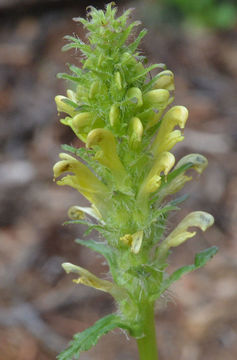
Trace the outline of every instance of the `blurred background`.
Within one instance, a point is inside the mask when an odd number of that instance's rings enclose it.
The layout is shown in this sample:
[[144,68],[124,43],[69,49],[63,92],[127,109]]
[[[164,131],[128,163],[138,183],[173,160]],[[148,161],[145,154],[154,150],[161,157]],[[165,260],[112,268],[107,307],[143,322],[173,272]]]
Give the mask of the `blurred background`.
[[[74,137],[70,130],[59,123],[54,100],[55,94],[65,94],[66,83],[55,78],[58,72],[64,72],[66,62],[79,64],[78,55],[72,52],[62,53],[61,48],[64,44],[63,36],[75,33],[84,38],[84,29],[72,21],[72,17],[84,16],[86,6],[104,7],[105,1],[39,0],[0,0],[0,356],[0,360],[52,360],[74,334],[90,326],[99,318],[113,311],[114,306],[110,296],[89,288],[72,284],[70,276],[66,276],[61,267],[63,260],[78,264],[102,276],[108,271],[102,259],[90,251],[74,243],[75,237],[82,237],[85,229],[76,225],[62,226],[63,221],[67,219],[68,206],[85,203],[73,189],[56,186],[52,180],[52,166],[57,161],[61,143],[76,144]],[[120,12],[129,7],[134,7],[133,17],[141,20],[149,32],[139,48],[146,53],[150,62],[163,62],[175,73],[176,85],[175,105],[186,105],[190,112],[183,143],[179,143],[174,150],[177,159],[190,152],[200,152],[209,158],[209,166],[201,177],[185,187],[185,193],[191,194],[177,217],[173,215],[169,220],[169,228],[173,227],[181,217],[193,210],[210,211],[215,217],[215,225],[204,234],[199,233],[196,237],[178,248],[172,256],[170,271],[185,264],[192,263],[195,252],[213,245],[220,247],[218,255],[203,269],[186,276],[174,286],[158,305],[157,326],[161,360],[235,360],[237,356],[237,241],[237,121],[237,7],[236,0],[167,0],[127,1],[116,1]],[[127,338],[117,329],[100,340],[95,349],[81,355],[81,360],[139,360],[135,342]]]

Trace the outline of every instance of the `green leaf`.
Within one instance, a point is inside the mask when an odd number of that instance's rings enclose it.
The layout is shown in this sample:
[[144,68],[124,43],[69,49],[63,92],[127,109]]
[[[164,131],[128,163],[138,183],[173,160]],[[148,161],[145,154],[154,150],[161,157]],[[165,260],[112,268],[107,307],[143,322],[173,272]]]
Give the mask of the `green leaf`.
[[215,246],[214,246],[200,252],[196,254],[195,259],[195,268],[199,268],[204,266],[218,251],[218,248]]
[[189,196],[188,194],[184,194],[184,195],[178,197],[168,203],[168,205],[175,206],[185,201],[186,201]]
[[128,48],[131,52],[132,53],[136,50],[140,43],[143,37],[147,34],[147,30],[145,29],[143,29],[138,35],[135,41],[131,43],[128,47]]
[[195,256],[194,264],[181,267],[164,280],[159,291],[159,292],[154,295],[153,294],[154,300],[158,298],[162,293],[169,288],[171,284],[178,280],[184,275],[201,267],[202,267],[217,253],[218,249],[216,246],[214,246],[197,253]]
[[78,104],[67,98],[63,99],[62,98],[62,102],[63,102],[75,108],[76,110],[78,106]]
[[151,223],[158,220],[160,216],[166,217],[167,215],[170,211],[175,211],[180,209],[174,204],[170,202],[162,208],[160,209],[155,210],[152,214],[151,220],[150,223]]
[[122,323],[120,317],[114,314],[110,314],[99,320],[92,326],[84,331],[74,335],[73,340],[69,344],[68,348],[59,354],[57,357],[58,360],[68,360],[79,359],[80,355],[82,351],[88,351],[92,347],[97,344],[99,338],[107,333],[112,330],[118,327],[123,329],[130,330],[130,329],[126,324]]
[[58,77],[56,78],[63,79],[71,81],[78,83],[81,83],[81,78],[79,77],[73,76],[66,73],[58,73],[57,76]]
[[156,68],[162,67],[161,66],[161,64],[155,64],[153,65],[152,65],[147,68],[145,68],[143,72],[139,74],[135,77],[134,77],[130,80],[130,84],[131,83],[146,75],[147,73]]
[[121,46],[125,43],[131,32],[134,27],[140,25],[140,21],[136,21],[132,23],[123,31],[120,41],[119,39],[119,41],[117,46]]
[[77,154],[78,149],[72,146],[66,144],[62,144],[61,147],[64,151],[66,151],[70,152],[74,154]]
[[185,164],[180,167],[177,169],[168,174],[167,178],[163,177],[164,182],[164,186],[166,186],[167,185],[179,175],[185,171],[193,166],[193,163],[190,162],[190,163]]
[[86,55],[90,53],[91,53],[91,49],[89,45],[86,44],[78,38],[76,38],[72,36],[65,36],[64,38],[67,40],[71,41],[71,43],[67,44],[66,45],[62,47],[62,51],[66,51],[71,49],[74,48],[79,49]]
[[78,244],[80,244],[89,248],[92,250],[97,252],[104,256],[110,266],[113,266],[116,262],[116,254],[114,249],[113,249],[108,245],[104,243],[93,241],[95,240],[87,240],[77,239],[74,241]]

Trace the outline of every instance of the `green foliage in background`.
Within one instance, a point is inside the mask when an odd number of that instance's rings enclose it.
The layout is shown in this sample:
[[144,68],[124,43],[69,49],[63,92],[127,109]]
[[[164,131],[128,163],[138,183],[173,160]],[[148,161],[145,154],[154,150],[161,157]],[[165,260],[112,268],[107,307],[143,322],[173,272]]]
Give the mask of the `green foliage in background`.
[[228,29],[237,24],[237,4],[236,0],[150,0],[150,7],[146,3],[146,16],[155,24],[159,24],[163,22],[175,25],[175,23],[182,23],[186,22],[194,25],[220,29]]
[[[204,156],[197,154],[186,155],[177,162],[171,150],[177,143],[183,140],[183,130],[188,117],[188,110],[183,106],[170,106],[174,99],[174,74],[162,64],[147,65],[147,60],[138,48],[147,30],[142,30],[136,38],[133,31],[140,23],[136,21],[128,24],[131,9],[124,12],[120,17],[116,17],[116,9],[111,2],[104,11],[90,7],[87,19],[77,18],[73,20],[83,24],[87,32],[87,44],[75,36],[66,36],[68,42],[63,49],[76,51],[76,62],[80,53],[80,67],[76,65],[68,65],[70,73],[58,74],[59,78],[67,80],[70,87],[67,91],[67,96],[59,95],[55,98],[58,112],[64,114],[61,123],[71,128],[75,135],[84,144],[80,147],[63,145],[64,152],[60,154],[60,160],[54,166],[54,178],[60,186],[70,186],[82,194],[88,201],[90,205],[83,207],[79,205],[72,206],[68,211],[69,223],[83,224],[87,226],[87,235],[94,229],[100,233],[100,241],[76,239],[77,243],[103,255],[107,262],[110,272],[106,279],[100,278],[80,266],[69,263],[61,264],[66,272],[76,274],[75,284],[83,284],[108,293],[114,298],[117,308],[116,312],[98,321],[90,328],[81,333],[75,335],[68,348],[57,357],[61,360],[68,360],[78,358],[81,352],[87,350],[95,344],[101,336],[117,327],[124,329],[137,340],[141,360],[157,360],[154,319],[154,304],[171,284],[185,274],[205,265],[218,250],[215,246],[195,254],[194,264],[183,266],[170,274],[167,270],[170,251],[195,235],[193,228],[200,228],[203,232],[214,223],[213,216],[203,211],[195,211],[186,216],[173,231],[167,230],[167,220],[170,213],[179,210],[179,205],[188,197],[182,196],[171,197],[183,188],[186,182],[191,180],[190,171],[201,174],[207,165],[207,160]],[[153,79],[149,72],[154,69],[158,70]]]

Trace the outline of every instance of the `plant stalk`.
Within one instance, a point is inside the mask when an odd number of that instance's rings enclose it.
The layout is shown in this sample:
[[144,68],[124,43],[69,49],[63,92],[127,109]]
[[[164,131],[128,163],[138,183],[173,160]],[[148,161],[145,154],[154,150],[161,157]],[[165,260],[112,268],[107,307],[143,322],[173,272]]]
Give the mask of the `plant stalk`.
[[140,339],[137,339],[138,350],[140,356],[140,360],[158,360],[158,354],[156,338],[155,322],[154,313],[154,303],[149,303],[144,306],[143,311],[144,336]]

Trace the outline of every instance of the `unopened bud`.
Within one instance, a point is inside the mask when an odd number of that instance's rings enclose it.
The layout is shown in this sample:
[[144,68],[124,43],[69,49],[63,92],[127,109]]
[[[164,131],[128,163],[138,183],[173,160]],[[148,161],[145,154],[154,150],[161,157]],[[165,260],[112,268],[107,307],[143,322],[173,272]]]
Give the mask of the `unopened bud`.
[[55,100],[58,112],[63,112],[71,116],[73,116],[75,113],[75,108],[67,102],[71,101],[67,97],[59,95],[58,94],[55,98]]
[[128,90],[126,95],[127,99],[131,100],[131,102],[134,102],[138,107],[143,105],[142,93],[140,89],[137,87],[133,87],[129,89]]
[[173,90],[175,89],[174,82],[174,76],[173,72],[169,70],[164,70],[166,71],[163,71],[158,74],[158,78],[155,83],[154,85],[154,89],[160,89]]
[[119,124],[120,113],[120,109],[118,105],[117,104],[113,104],[110,109],[109,118],[111,126],[114,127]]
[[153,107],[159,110],[160,110],[166,107],[169,97],[169,91],[164,89],[154,89],[156,90],[151,90],[144,95],[143,97],[144,105],[146,108],[149,107]]
[[131,148],[133,149],[137,149],[141,142],[143,133],[143,126],[141,121],[138,117],[134,117],[130,120],[129,127],[129,143]]

